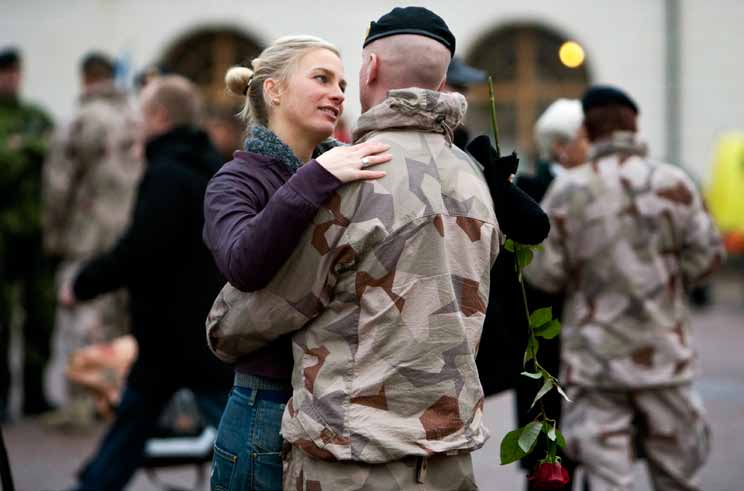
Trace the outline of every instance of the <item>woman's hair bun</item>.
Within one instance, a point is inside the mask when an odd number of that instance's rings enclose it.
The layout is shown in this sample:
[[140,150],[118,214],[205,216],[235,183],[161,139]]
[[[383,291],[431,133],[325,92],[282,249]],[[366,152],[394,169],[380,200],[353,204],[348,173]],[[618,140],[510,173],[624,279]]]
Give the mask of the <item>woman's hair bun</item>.
[[228,70],[225,76],[225,80],[226,86],[230,93],[239,96],[245,96],[247,93],[251,82],[253,78],[254,72],[249,68],[241,66],[234,66]]

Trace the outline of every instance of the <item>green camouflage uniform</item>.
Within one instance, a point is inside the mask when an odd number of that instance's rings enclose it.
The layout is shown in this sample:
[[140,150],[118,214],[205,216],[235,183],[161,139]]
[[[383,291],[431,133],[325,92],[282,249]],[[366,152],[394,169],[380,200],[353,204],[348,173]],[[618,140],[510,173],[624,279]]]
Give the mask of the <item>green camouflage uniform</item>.
[[[354,141],[373,141],[391,144],[392,161],[385,166],[385,178],[348,184],[319,211],[302,244],[265,289],[248,295],[227,286],[218,297],[207,321],[209,345],[222,360],[232,361],[293,330],[293,395],[283,415],[282,436],[293,446],[285,476],[285,489],[334,491],[343,489],[398,490],[419,489],[476,490],[469,453],[481,447],[489,436],[482,420],[484,399],[475,363],[488,296],[491,267],[498,253],[501,236],[494,213],[492,201],[479,164],[451,144],[452,132],[463,119],[466,107],[463,96],[416,89],[392,90],[385,101],[360,117]],[[429,459],[436,464],[437,472],[420,470]]]
[[45,408],[43,377],[50,350],[49,343],[53,321],[55,291],[53,281],[53,267],[43,253],[41,234],[41,167],[47,148],[47,139],[52,127],[51,119],[38,108],[23,103],[16,98],[0,98],[0,351],[0,413],[4,412],[7,401],[10,379],[8,353],[10,326],[13,320],[19,318],[18,306],[23,309],[24,357],[24,411],[37,412]]
[[635,433],[643,449],[656,490],[697,490],[697,474],[708,453],[708,429],[700,399],[690,385],[695,373],[695,358],[685,292],[696,282],[714,272],[725,257],[720,237],[692,181],[678,167],[650,161],[632,133],[618,133],[611,139],[592,146],[588,163],[558,175],[541,204],[552,220],[551,234],[525,273],[528,281],[544,291],[566,291],[563,317],[561,377],[574,402],[566,404],[562,429],[568,441],[568,453],[587,470],[592,491],[632,490]]
[[[143,167],[137,146],[139,128],[134,110],[129,103],[126,93],[119,91],[108,81],[88,89],[81,101],[81,106],[74,120],[55,135],[49,156],[44,166],[43,211],[44,239],[46,250],[63,260],[58,273],[58,284],[75,277],[82,263],[109,249],[123,232],[128,222],[135,192]],[[128,328],[125,292],[117,292],[71,308],[59,307],[57,314],[57,332],[66,355],[77,349],[95,342],[107,341],[126,332]]]

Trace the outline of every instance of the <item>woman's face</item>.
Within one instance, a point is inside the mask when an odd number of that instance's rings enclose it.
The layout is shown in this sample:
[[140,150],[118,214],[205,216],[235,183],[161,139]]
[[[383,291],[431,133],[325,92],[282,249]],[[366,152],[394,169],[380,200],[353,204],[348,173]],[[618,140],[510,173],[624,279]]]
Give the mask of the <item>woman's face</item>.
[[328,49],[316,49],[303,56],[279,93],[279,104],[273,106],[272,119],[279,118],[284,123],[320,140],[327,138],[331,135],[343,111],[344,93],[346,87],[343,66],[339,57]]

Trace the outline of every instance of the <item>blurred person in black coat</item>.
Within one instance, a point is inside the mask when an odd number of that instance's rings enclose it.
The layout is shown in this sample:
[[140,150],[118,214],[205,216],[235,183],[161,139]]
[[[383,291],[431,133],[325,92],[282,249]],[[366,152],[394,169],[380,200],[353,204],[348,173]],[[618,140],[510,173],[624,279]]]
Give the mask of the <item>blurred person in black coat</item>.
[[146,170],[139,186],[130,226],[112,249],[87,263],[72,282],[61,287],[59,298],[63,304],[71,305],[120,288],[128,288],[133,334],[139,346],[138,355],[128,375],[125,389],[114,420],[95,455],[81,472],[77,490],[118,490],[124,488],[142,462],[145,442],[156,430],[159,417],[173,394],[184,386],[192,390],[206,423],[217,427],[231,382],[232,370],[211,355],[205,342],[204,321],[214,299],[224,282],[202,240],[204,192],[208,181],[220,166],[222,159],[203,131],[197,129],[199,102],[194,86],[181,76],[164,76],[147,85],[140,96],[145,138]]
[[[478,356],[476,361],[486,397],[510,389],[515,389],[518,426],[524,426],[534,419],[536,412],[528,410],[542,383],[519,375],[523,370],[523,356],[527,341],[527,321],[514,264],[514,254],[502,249],[490,275],[500,280],[492,282],[484,327]],[[518,175],[515,184],[536,201],[540,202],[556,175],[566,168],[582,164],[586,158],[587,142],[582,128],[583,114],[580,100],[559,99],[549,106],[535,124],[535,137],[539,153],[535,175]],[[564,295],[548,294],[529,284],[525,284],[530,312],[545,307],[552,307],[553,317],[560,320]],[[558,377],[560,362],[560,336],[549,340],[540,339],[539,362],[552,374]],[[543,400],[547,416],[559,420],[561,411],[561,399],[555,391],[551,391]],[[531,454],[520,463],[529,472],[544,455],[544,447],[539,445]],[[572,466],[564,460],[564,464],[570,471]],[[533,489],[528,482],[528,490]]]

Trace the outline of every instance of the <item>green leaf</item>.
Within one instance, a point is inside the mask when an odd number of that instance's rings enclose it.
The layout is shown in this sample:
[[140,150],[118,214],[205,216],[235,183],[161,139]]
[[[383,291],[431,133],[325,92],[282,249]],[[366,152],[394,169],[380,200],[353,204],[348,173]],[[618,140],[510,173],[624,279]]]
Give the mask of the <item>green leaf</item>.
[[506,465],[514,462],[526,456],[526,454],[520,447],[518,443],[523,429],[519,428],[510,432],[501,440],[500,451],[501,465]]
[[538,421],[534,421],[524,427],[518,440],[518,444],[521,450],[528,454],[532,450],[542,429],[542,423]]
[[560,333],[561,329],[561,325],[559,321],[556,320],[552,320],[546,324],[542,325],[537,329],[535,331],[535,335],[547,339],[552,339]]
[[553,425],[550,425],[548,432],[547,430],[547,435],[550,441],[556,441],[557,436],[556,432],[558,431],[554,423]]
[[552,307],[544,307],[536,310],[530,314],[529,323],[530,327],[537,328],[544,325],[552,320]]
[[533,252],[528,248],[521,248],[516,250],[516,254],[518,263],[520,268],[524,268],[530,264],[533,258]]
[[554,383],[552,379],[546,378],[543,385],[537,394],[530,408],[534,407],[538,400],[542,398],[546,394],[554,387]]
[[566,447],[566,442],[564,437],[560,431],[556,427],[556,441],[559,447],[564,448]]
[[531,372],[524,371],[520,373],[522,374],[521,375],[537,380],[541,379],[543,376],[542,372],[531,373]]
[[572,402],[571,400],[564,391],[562,387],[558,384],[556,384],[556,388],[557,390],[564,399],[568,402]]
[[528,344],[524,356],[523,365],[526,366],[527,362],[531,360],[536,358],[537,353],[539,349],[539,344],[535,337],[530,336],[528,340]]
[[504,249],[510,252],[514,252],[515,248],[515,244],[511,239],[507,239],[504,243]]

